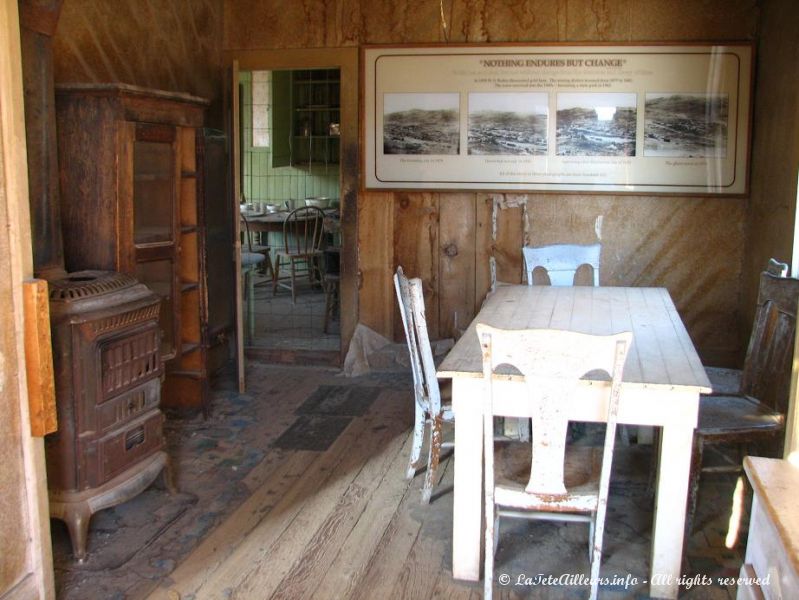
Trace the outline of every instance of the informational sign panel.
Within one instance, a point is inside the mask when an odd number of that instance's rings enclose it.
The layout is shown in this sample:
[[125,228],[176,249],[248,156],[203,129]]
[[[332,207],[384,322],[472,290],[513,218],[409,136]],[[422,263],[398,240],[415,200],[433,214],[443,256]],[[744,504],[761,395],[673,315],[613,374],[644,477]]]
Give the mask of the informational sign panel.
[[752,55],[751,45],[584,46],[488,45],[413,47],[374,46],[363,49],[364,187],[371,189],[452,189],[578,191],[653,193],[743,194],[747,192]]

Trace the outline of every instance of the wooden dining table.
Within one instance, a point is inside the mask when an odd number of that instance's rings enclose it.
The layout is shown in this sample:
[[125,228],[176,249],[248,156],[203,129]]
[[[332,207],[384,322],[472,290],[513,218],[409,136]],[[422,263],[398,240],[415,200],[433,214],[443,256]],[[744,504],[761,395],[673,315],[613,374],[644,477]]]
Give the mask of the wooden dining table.
[[[291,211],[279,211],[264,213],[241,212],[246,219],[250,232],[283,232],[283,226],[287,217]],[[330,218],[334,219],[338,213],[338,209],[333,208],[323,209],[326,219]],[[244,227],[244,223],[242,223],[242,230]]]
[[[609,334],[632,330],[634,338],[625,366],[618,415],[619,424],[662,427],[650,566],[650,595],[655,598],[676,598],[678,592],[693,434],[698,418],[699,394],[711,392],[710,382],[667,289],[660,288],[572,287],[501,285],[487,298],[479,313],[439,367],[438,378],[452,378],[455,442],[453,529],[453,574],[456,579],[477,581],[480,575],[482,484],[482,397],[484,386],[474,380],[482,378],[482,357],[475,329],[477,322],[507,329],[543,328],[564,329],[593,334]],[[585,378],[571,404],[569,420],[599,422],[605,421],[609,382]],[[495,383],[495,399],[510,416],[523,397],[525,385],[520,376],[507,375]]]

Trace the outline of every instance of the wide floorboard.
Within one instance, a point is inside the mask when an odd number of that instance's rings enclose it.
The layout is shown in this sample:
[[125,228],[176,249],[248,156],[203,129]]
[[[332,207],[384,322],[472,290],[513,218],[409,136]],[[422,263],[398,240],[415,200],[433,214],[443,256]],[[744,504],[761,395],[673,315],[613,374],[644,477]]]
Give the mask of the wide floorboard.
[[[158,489],[95,518],[89,543],[90,558],[82,569],[71,565],[62,532],[56,531],[57,578],[60,598],[109,598],[282,600],[320,599],[474,599],[482,597],[482,584],[453,581],[451,567],[453,458],[449,456],[441,463],[438,485],[429,506],[420,505],[421,474],[411,481],[405,480],[413,406],[409,377],[392,373],[349,380],[332,371],[253,365],[248,371],[249,391],[241,397],[225,382],[215,391],[213,418],[169,423],[170,452],[176,462],[181,493],[175,498]],[[602,575],[627,581],[601,587],[601,598],[646,598],[653,502],[647,492],[650,447],[635,445],[618,449],[611,491]],[[575,576],[588,572],[586,525],[513,521],[503,522],[495,572],[509,575],[510,584],[494,586],[498,598],[584,598],[588,588],[578,585],[541,585],[538,575]],[[723,540],[728,524],[734,478],[709,478],[702,490],[697,533],[690,539],[687,575],[734,576],[740,563],[741,548],[726,550]],[[733,598],[735,589],[712,584],[685,591],[685,598]],[[164,515],[164,523],[148,534],[149,520]]]

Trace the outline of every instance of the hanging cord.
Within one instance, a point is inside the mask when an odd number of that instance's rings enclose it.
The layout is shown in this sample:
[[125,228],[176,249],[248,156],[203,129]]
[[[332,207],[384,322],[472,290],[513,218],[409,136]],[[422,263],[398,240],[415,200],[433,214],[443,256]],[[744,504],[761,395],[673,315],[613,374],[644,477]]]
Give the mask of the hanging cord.
[[440,0],[440,18],[445,42],[449,42],[449,32],[447,23],[445,17],[443,4],[443,0]]

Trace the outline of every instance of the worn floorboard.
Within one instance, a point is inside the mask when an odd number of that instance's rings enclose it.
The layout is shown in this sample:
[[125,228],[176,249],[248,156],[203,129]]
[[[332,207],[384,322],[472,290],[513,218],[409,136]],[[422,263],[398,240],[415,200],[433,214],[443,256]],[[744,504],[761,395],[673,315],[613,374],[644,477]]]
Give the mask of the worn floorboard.
[[[127,563],[115,569],[92,568],[98,554],[139,542],[131,527],[144,519],[139,513],[161,501],[165,512],[175,501],[162,491],[144,501],[140,497],[95,516],[89,538],[89,568],[71,565],[66,536],[56,533],[58,597],[67,600],[144,599],[189,600],[418,599],[475,600],[482,597],[482,582],[468,583],[451,579],[453,457],[445,450],[431,504],[420,505],[423,470],[411,481],[405,480],[413,406],[409,377],[390,374],[346,380],[332,371],[253,365],[249,370],[248,395],[240,396],[225,382],[215,390],[213,418],[169,423],[169,445],[179,473],[182,495],[191,494],[197,499],[156,538],[139,547]],[[517,583],[520,575],[584,573],[587,569],[587,532],[584,525],[503,520],[494,573],[510,575],[510,585],[494,584],[495,598],[584,598],[588,589],[582,586],[545,586]],[[619,447],[610,494],[603,574],[629,573],[641,577],[647,576],[653,503],[646,493],[649,452],[646,446]],[[704,478],[695,533],[688,542],[689,572],[734,577],[744,548],[723,548],[735,479],[717,476]],[[352,420],[331,444],[315,451],[278,448],[275,442],[303,416]],[[685,590],[683,598],[731,599],[736,591],[718,585]],[[600,587],[602,599],[648,598],[646,584],[627,588]]]

